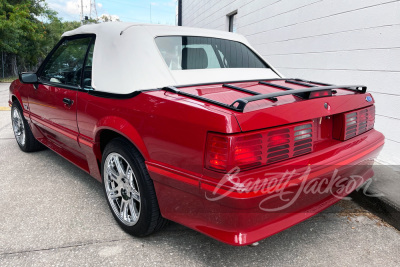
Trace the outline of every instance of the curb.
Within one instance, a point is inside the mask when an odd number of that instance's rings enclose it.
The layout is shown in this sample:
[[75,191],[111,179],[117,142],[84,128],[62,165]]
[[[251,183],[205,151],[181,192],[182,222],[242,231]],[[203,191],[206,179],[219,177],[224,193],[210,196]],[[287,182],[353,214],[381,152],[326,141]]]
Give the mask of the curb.
[[366,189],[366,194],[364,194],[364,189],[362,185],[359,190],[353,192],[350,195],[356,203],[371,212],[385,221],[391,225],[398,230],[400,230],[400,205],[397,205],[385,197],[384,196],[380,197],[372,197],[367,195],[377,194],[371,190]]

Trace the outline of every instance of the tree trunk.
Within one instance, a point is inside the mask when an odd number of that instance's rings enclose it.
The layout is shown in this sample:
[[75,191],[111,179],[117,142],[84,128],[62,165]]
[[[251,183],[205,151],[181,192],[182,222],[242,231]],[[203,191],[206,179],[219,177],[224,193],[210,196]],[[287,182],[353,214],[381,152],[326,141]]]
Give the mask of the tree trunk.
[[11,58],[11,68],[12,76],[16,77],[17,76],[18,76],[17,58],[17,55],[15,54],[13,54]]
[[2,78],[5,78],[5,64],[4,53],[2,50],[1,54],[2,64]]

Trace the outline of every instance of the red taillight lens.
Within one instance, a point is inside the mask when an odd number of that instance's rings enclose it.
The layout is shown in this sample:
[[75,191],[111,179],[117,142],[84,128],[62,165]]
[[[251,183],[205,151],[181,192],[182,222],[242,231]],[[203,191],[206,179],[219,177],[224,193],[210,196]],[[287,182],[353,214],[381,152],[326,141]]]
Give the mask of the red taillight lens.
[[209,133],[207,141],[207,151],[205,159],[205,164],[208,169],[227,172],[236,167],[243,169],[247,169],[256,166],[261,165],[262,153],[262,135],[260,134],[226,136],[213,133]]
[[293,157],[308,153],[312,151],[313,133],[313,122],[308,122],[310,123],[293,125],[292,127],[285,128],[268,132],[268,138],[267,163],[271,163],[287,159]]
[[283,144],[289,143],[290,141],[289,129],[285,128],[286,129],[275,130],[277,131],[272,131],[268,133],[269,138],[268,139],[268,146],[275,146]]
[[294,124],[284,127],[277,127],[272,129],[260,131],[256,133],[244,134],[226,135],[214,133],[208,133],[205,158],[205,167],[211,170],[223,172],[228,172],[234,168],[239,167],[241,171],[263,165],[277,162],[311,152],[313,148],[313,122],[309,121],[302,123]]
[[318,91],[310,92],[309,99],[316,98],[331,96],[332,96],[332,91],[330,90],[326,90],[324,91]]
[[228,151],[229,153],[228,146],[229,142],[228,137],[224,136],[214,135],[209,135],[207,145],[206,166],[211,169],[213,169],[221,171],[225,171],[227,170],[228,160]]
[[237,166],[242,169],[246,169],[260,165],[261,165],[262,155],[262,134],[255,134],[253,135],[249,135],[237,137],[233,138],[234,155],[234,159],[233,164]]
[[357,110],[345,113],[339,114],[334,116],[334,127],[333,138],[344,141],[363,133],[373,128],[374,124],[375,116],[375,106],[370,106],[370,107]]

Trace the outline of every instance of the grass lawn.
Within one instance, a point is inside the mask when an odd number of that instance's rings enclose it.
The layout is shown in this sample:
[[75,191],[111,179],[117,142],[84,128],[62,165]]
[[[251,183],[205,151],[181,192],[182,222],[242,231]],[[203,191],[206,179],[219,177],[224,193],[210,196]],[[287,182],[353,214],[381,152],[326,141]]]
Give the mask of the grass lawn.
[[11,82],[15,80],[16,79],[18,78],[16,77],[10,77],[8,78],[0,78],[0,82],[10,83]]

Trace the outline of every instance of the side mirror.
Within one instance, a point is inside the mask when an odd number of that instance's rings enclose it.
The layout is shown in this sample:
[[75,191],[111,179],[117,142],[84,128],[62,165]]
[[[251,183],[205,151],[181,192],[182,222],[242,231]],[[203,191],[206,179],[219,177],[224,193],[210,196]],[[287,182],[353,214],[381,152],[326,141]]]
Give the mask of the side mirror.
[[38,83],[38,78],[36,73],[22,72],[24,73],[19,73],[19,79],[22,83],[31,84]]

